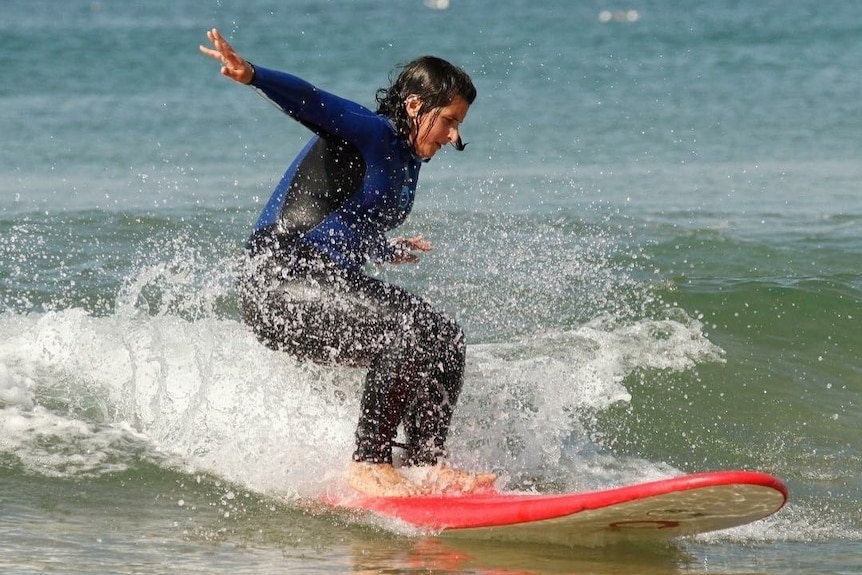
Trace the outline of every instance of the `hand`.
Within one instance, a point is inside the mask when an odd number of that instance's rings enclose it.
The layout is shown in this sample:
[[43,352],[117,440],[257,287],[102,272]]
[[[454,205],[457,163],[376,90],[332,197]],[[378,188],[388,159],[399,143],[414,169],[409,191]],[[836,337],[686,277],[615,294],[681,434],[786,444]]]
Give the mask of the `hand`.
[[209,48],[203,45],[199,47],[202,53],[222,63],[221,74],[237,82],[244,84],[248,84],[252,81],[254,74],[254,70],[250,63],[239,56],[232,47],[217,29],[213,28],[207,32],[207,36],[214,48]]
[[393,243],[396,250],[391,262],[396,264],[403,263],[418,263],[419,257],[411,251],[416,251],[427,252],[432,250],[432,244],[421,237],[423,236],[415,236],[408,238],[396,238]]

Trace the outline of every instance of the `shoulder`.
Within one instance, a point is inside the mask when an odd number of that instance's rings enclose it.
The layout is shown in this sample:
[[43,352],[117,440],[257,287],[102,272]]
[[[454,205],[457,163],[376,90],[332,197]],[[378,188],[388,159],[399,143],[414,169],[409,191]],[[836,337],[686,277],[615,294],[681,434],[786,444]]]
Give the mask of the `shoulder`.
[[402,137],[396,130],[389,118],[361,107],[343,117],[344,122],[350,124],[359,135],[359,144],[364,154],[375,154],[377,160],[392,164],[402,165],[410,160],[409,147]]

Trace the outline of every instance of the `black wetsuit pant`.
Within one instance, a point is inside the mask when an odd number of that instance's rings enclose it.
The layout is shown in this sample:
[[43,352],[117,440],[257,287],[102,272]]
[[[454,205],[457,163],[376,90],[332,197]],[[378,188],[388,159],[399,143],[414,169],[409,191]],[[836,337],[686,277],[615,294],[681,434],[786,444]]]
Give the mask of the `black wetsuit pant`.
[[309,247],[292,246],[285,250],[258,249],[245,263],[238,287],[240,307],[244,319],[267,346],[290,353],[299,359],[368,369],[361,400],[361,411],[356,432],[355,462],[392,463],[392,449],[399,423],[403,425],[406,442],[406,463],[412,465],[434,464],[443,453],[454,407],[462,386],[465,357],[465,339],[460,327],[430,306],[425,300],[398,287],[356,272],[349,272],[333,264],[328,257]]

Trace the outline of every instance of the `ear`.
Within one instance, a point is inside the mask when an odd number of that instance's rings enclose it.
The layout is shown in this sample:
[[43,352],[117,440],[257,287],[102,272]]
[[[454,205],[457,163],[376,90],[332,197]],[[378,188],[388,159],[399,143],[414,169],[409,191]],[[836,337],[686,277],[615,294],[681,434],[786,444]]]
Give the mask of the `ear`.
[[423,103],[421,99],[416,94],[410,94],[405,100],[405,107],[408,117],[413,118],[417,117]]

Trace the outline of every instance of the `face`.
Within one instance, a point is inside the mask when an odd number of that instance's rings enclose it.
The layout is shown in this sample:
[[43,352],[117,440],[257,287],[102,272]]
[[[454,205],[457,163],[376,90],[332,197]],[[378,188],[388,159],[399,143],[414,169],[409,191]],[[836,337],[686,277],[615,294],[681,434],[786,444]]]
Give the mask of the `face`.
[[411,144],[415,153],[425,159],[429,159],[445,145],[458,141],[460,124],[464,121],[470,105],[461,96],[456,96],[451,103],[443,107],[435,108],[424,114],[418,114],[423,102],[416,96],[407,99],[407,114],[412,118],[418,118],[418,132],[411,140]]

